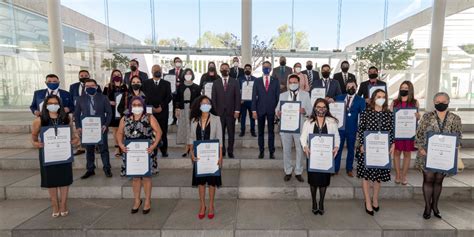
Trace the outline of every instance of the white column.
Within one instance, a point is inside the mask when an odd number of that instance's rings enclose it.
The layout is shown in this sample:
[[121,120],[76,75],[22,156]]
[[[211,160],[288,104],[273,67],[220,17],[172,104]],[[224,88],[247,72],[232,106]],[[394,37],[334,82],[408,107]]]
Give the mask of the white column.
[[445,19],[446,4],[447,0],[434,0],[432,8],[432,22],[430,42],[429,66],[429,70],[425,88],[426,92],[425,96],[426,100],[425,106],[427,111],[433,110],[434,106],[432,98],[440,89],[440,80],[441,66],[442,54],[443,42]]
[[241,23],[242,27],[241,34],[241,54],[242,58],[241,63],[243,65],[247,64],[251,64],[252,66],[252,0],[242,0],[242,10]]
[[64,59],[64,55],[63,40],[61,14],[60,12],[61,4],[60,0],[47,0],[48,30],[49,34],[50,52],[52,64],[52,73],[56,74],[59,78],[62,86],[65,87],[65,78]]

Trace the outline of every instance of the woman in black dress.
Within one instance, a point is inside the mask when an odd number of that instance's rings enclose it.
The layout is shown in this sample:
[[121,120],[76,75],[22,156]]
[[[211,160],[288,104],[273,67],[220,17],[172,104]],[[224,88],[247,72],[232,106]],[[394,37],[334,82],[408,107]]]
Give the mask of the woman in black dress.
[[[65,111],[60,99],[57,95],[50,95],[45,98],[42,108],[41,115],[33,121],[32,130],[32,142],[35,147],[40,149],[40,163],[41,185],[42,188],[48,188],[53,211],[52,217],[67,216],[68,214],[67,202],[69,186],[73,183],[72,163],[57,164],[44,166],[43,151],[44,144],[39,139],[41,128],[49,126],[70,125],[72,133],[71,138],[71,144],[78,145],[79,143],[79,139],[74,132],[71,121]],[[60,195],[60,201],[58,201],[58,190]]]
[[[338,145],[340,141],[338,126],[338,121],[331,114],[329,110],[329,104],[325,99],[320,98],[315,101],[311,116],[305,121],[300,138],[300,141],[303,147],[305,153],[308,158],[307,163],[307,170],[309,170],[309,159],[310,155],[309,142],[309,134],[330,134],[334,135],[334,144]],[[312,211],[314,215],[320,214],[324,216],[324,201],[327,188],[330,185],[331,173],[313,172],[308,172],[308,182],[310,187],[312,199]],[[316,196],[317,189],[319,189],[320,194],[319,209]],[[334,159],[339,148],[335,146],[332,152]]]
[[[387,182],[391,180],[390,169],[368,168],[365,166],[364,147],[364,131],[383,131],[388,132],[389,136],[390,150],[390,154],[393,154],[394,150],[394,127],[393,114],[388,107],[388,101],[386,92],[380,89],[374,91],[366,110],[360,114],[360,119],[358,129],[358,139],[359,149],[356,149],[357,167],[357,177],[363,179],[362,184],[367,214],[374,215],[374,211],[379,212],[379,206],[378,199],[381,186],[381,182]],[[371,182],[373,185],[373,189],[372,200],[369,191]]]
[[216,80],[220,78],[221,77],[217,74],[216,65],[214,62],[209,62],[208,65],[208,72],[205,73],[201,76],[200,85],[199,85],[202,91],[202,94],[205,95],[209,96],[211,95],[211,91],[205,91],[205,85],[208,83],[212,83]]
[[[221,169],[222,165],[222,129],[221,122],[219,117],[211,114],[212,105],[211,101],[208,97],[203,95],[197,98],[192,104],[190,117],[191,121],[188,144],[193,151],[193,141],[204,140],[219,140],[220,148],[218,160],[218,164]],[[192,156],[191,157],[193,164],[193,170],[192,187],[199,187],[200,209],[198,216],[199,219],[203,219],[205,215],[206,209],[205,201],[206,183],[209,188],[209,202],[208,219],[214,219],[214,199],[216,188],[222,186],[221,176],[216,176],[196,177],[196,163],[199,157],[195,157],[194,152],[191,152]]]
[[[110,80],[108,84],[104,89],[103,94],[107,96],[111,104],[113,113],[112,120],[109,126],[110,129],[113,133],[114,139],[116,136],[116,132],[121,118],[120,113],[116,113],[116,107],[119,102],[115,100],[117,100],[117,96],[122,95],[122,98],[127,90],[127,86],[123,82],[123,77],[121,71],[116,69],[111,72]],[[115,156],[120,158],[121,153],[118,147],[118,143],[116,140],[115,143],[116,151]]]

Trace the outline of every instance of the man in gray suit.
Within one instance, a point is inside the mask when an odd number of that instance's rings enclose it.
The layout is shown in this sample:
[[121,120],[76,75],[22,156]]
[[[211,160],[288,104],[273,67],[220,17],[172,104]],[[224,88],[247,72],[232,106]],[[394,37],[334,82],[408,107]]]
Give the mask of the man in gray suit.
[[280,62],[280,66],[274,68],[271,76],[274,78],[278,79],[278,80],[280,84],[280,93],[287,91],[287,79],[289,75],[293,73],[292,68],[287,66],[286,65],[286,57],[282,56],[281,56],[279,60]]
[[223,156],[226,155],[225,132],[227,128],[228,136],[228,143],[227,150],[229,158],[234,158],[233,149],[234,145],[235,127],[235,120],[239,117],[240,113],[241,100],[240,87],[238,80],[229,76],[229,64],[223,62],[220,67],[222,78],[217,79],[213,84],[212,89],[212,106],[215,110],[217,115],[220,116],[222,127]]
[[[300,182],[305,182],[301,175],[303,171],[303,162],[304,156],[300,141],[299,141],[303,124],[305,120],[307,114],[311,114],[312,110],[311,102],[309,93],[299,88],[299,83],[300,79],[298,75],[294,74],[290,74],[288,81],[288,91],[281,93],[278,105],[277,104],[276,110],[278,117],[281,117],[280,105],[282,101],[301,101],[301,107],[300,111],[301,115],[300,124],[300,131],[297,133],[280,132],[283,147],[283,151],[284,171],[285,172],[284,181],[288,181],[291,179],[293,170],[294,169],[296,179]],[[296,151],[296,164],[293,168],[292,161],[292,147],[294,143]]]

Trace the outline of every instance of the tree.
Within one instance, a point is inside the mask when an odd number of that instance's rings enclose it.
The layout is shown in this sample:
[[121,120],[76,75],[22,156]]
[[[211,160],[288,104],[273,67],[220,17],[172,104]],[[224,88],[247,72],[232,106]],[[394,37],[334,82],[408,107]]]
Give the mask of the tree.
[[474,54],[474,44],[465,44],[467,45],[463,45],[459,46],[460,48],[468,54]]
[[227,32],[220,34],[215,34],[209,31],[206,31],[203,35],[196,43],[195,47],[208,48],[226,48],[228,44],[229,45],[238,45],[239,43],[240,42],[234,40],[236,40],[236,36],[231,33]]
[[404,41],[396,39],[389,39],[384,42],[376,44],[371,44],[361,51],[357,52],[355,60],[356,67],[360,74],[367,74],[368,67],[375,66],[379,68],[379,70],[405,70],[411,66],[407,63],[409,59],[415,55],[415,51],[413,48],[413,41]]
[[[273,43],[272,48],[277,49],[289,49],[291,48],[291,44],[292,36],[291,38],[292,29],[290,25],[284,24],[277,29],[278,35],[273,37],[272,39]],[[295,49],[308,49],[309,47],[308,33],[301,31],[296,31],[294,32],[295,44]]]
[[[179,37],[175,37],[177,38],[165,39],[161,39],[159,40],[157,45],[159,46],[168,47],[189,47],[189,43],[183,39]],[[146,45],[153,45],[153,43],[151,39],[149,38],[147,38],[142,42]]]
[[114,57],[110,58],[104,58],[101,63],[101,67],[107,70],[119,69],[122,70],[126,68],[127,67],[130,60],[128,57],[123,55],[119,53],[113,53],[112,56]]
[[[272,40],[271,40],[267,42],[259,39],[257,35],[252,38],[252,68],[254,69],[260,67],[263,62],[267,60],[270,57],[271,51]],[[234,55],[239,57],[240,55],[241,57],[241,43],[240,45],[241,40],[237,36],[232,34],[232,39],[228,41],[223,41],[224,46],[227,48],[233,49],[234,51]]]

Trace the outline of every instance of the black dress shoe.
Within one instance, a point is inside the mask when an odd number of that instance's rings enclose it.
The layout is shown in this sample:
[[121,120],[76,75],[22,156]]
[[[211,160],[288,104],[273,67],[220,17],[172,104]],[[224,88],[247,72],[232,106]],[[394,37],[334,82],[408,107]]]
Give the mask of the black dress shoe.
[[75,156],[80,155],[85,153],[85,150],[76,150],[76,152],[74,154]]
[[257,137],[257,134],[255,132],[251,132],[251,136],[253,137]]
[[113,176],[111,170],[105,170],[104,172],[106,177],[110,178],[111,177]]
[[442,219],[442,215],[441,217],[439,210],[438,212],[435,212],[433,209],[433,215],[438,218],[441,219]]
[[284,181],[287,182],[290,180],[291,180],[292,175],[291,174],[289,175],[285,175],[284,177]]
[[244,132],[240,132],[239,135],[239,137],[242,137],[246,134]]
[[319,209],[318,211],[320,215],[324,215],[325,212],[324,209]]
[[142,200],[140,200],[140,204],[139,204],[138,208],[134,209],[132,207],[131,211],[131,214],[133,214],[137,213],[139,209],[142,204]]
[[372,206],[374,211],[377,212],[379,211],[380,207],[379,205],[378,207]]
[[295,178],[300,182],[304,182],[304,180],[301,175],[296,175]]
[[270,159],[275,159],[274,153],[270,153]]
[[260,152],[258,157],[259,159],[263,159],[264,157],[264,152]]
[[372,216],[374,216],[374,211],[373,210],[371,211],[368,210],[366,204],[363,205],[365,205],[365,209],[366,213]]
[[315,215],[318,215],[319,214],[319,210],[315,209],[312,209],[312,213]]
[[170,155],[167,153],[162,153],[162,157],[168,157]]
[[427,220],[431,218],[431,212],[428,213],[424,212],[423,214],[423,218]]
[[228,152],[230,153],[228,153],[228,158],[234,158],[234,157],[233,153]]
[[87,171],[82,177],[81,175],[81,179],[86,179],[96,174],[95,173],[94,171]]

